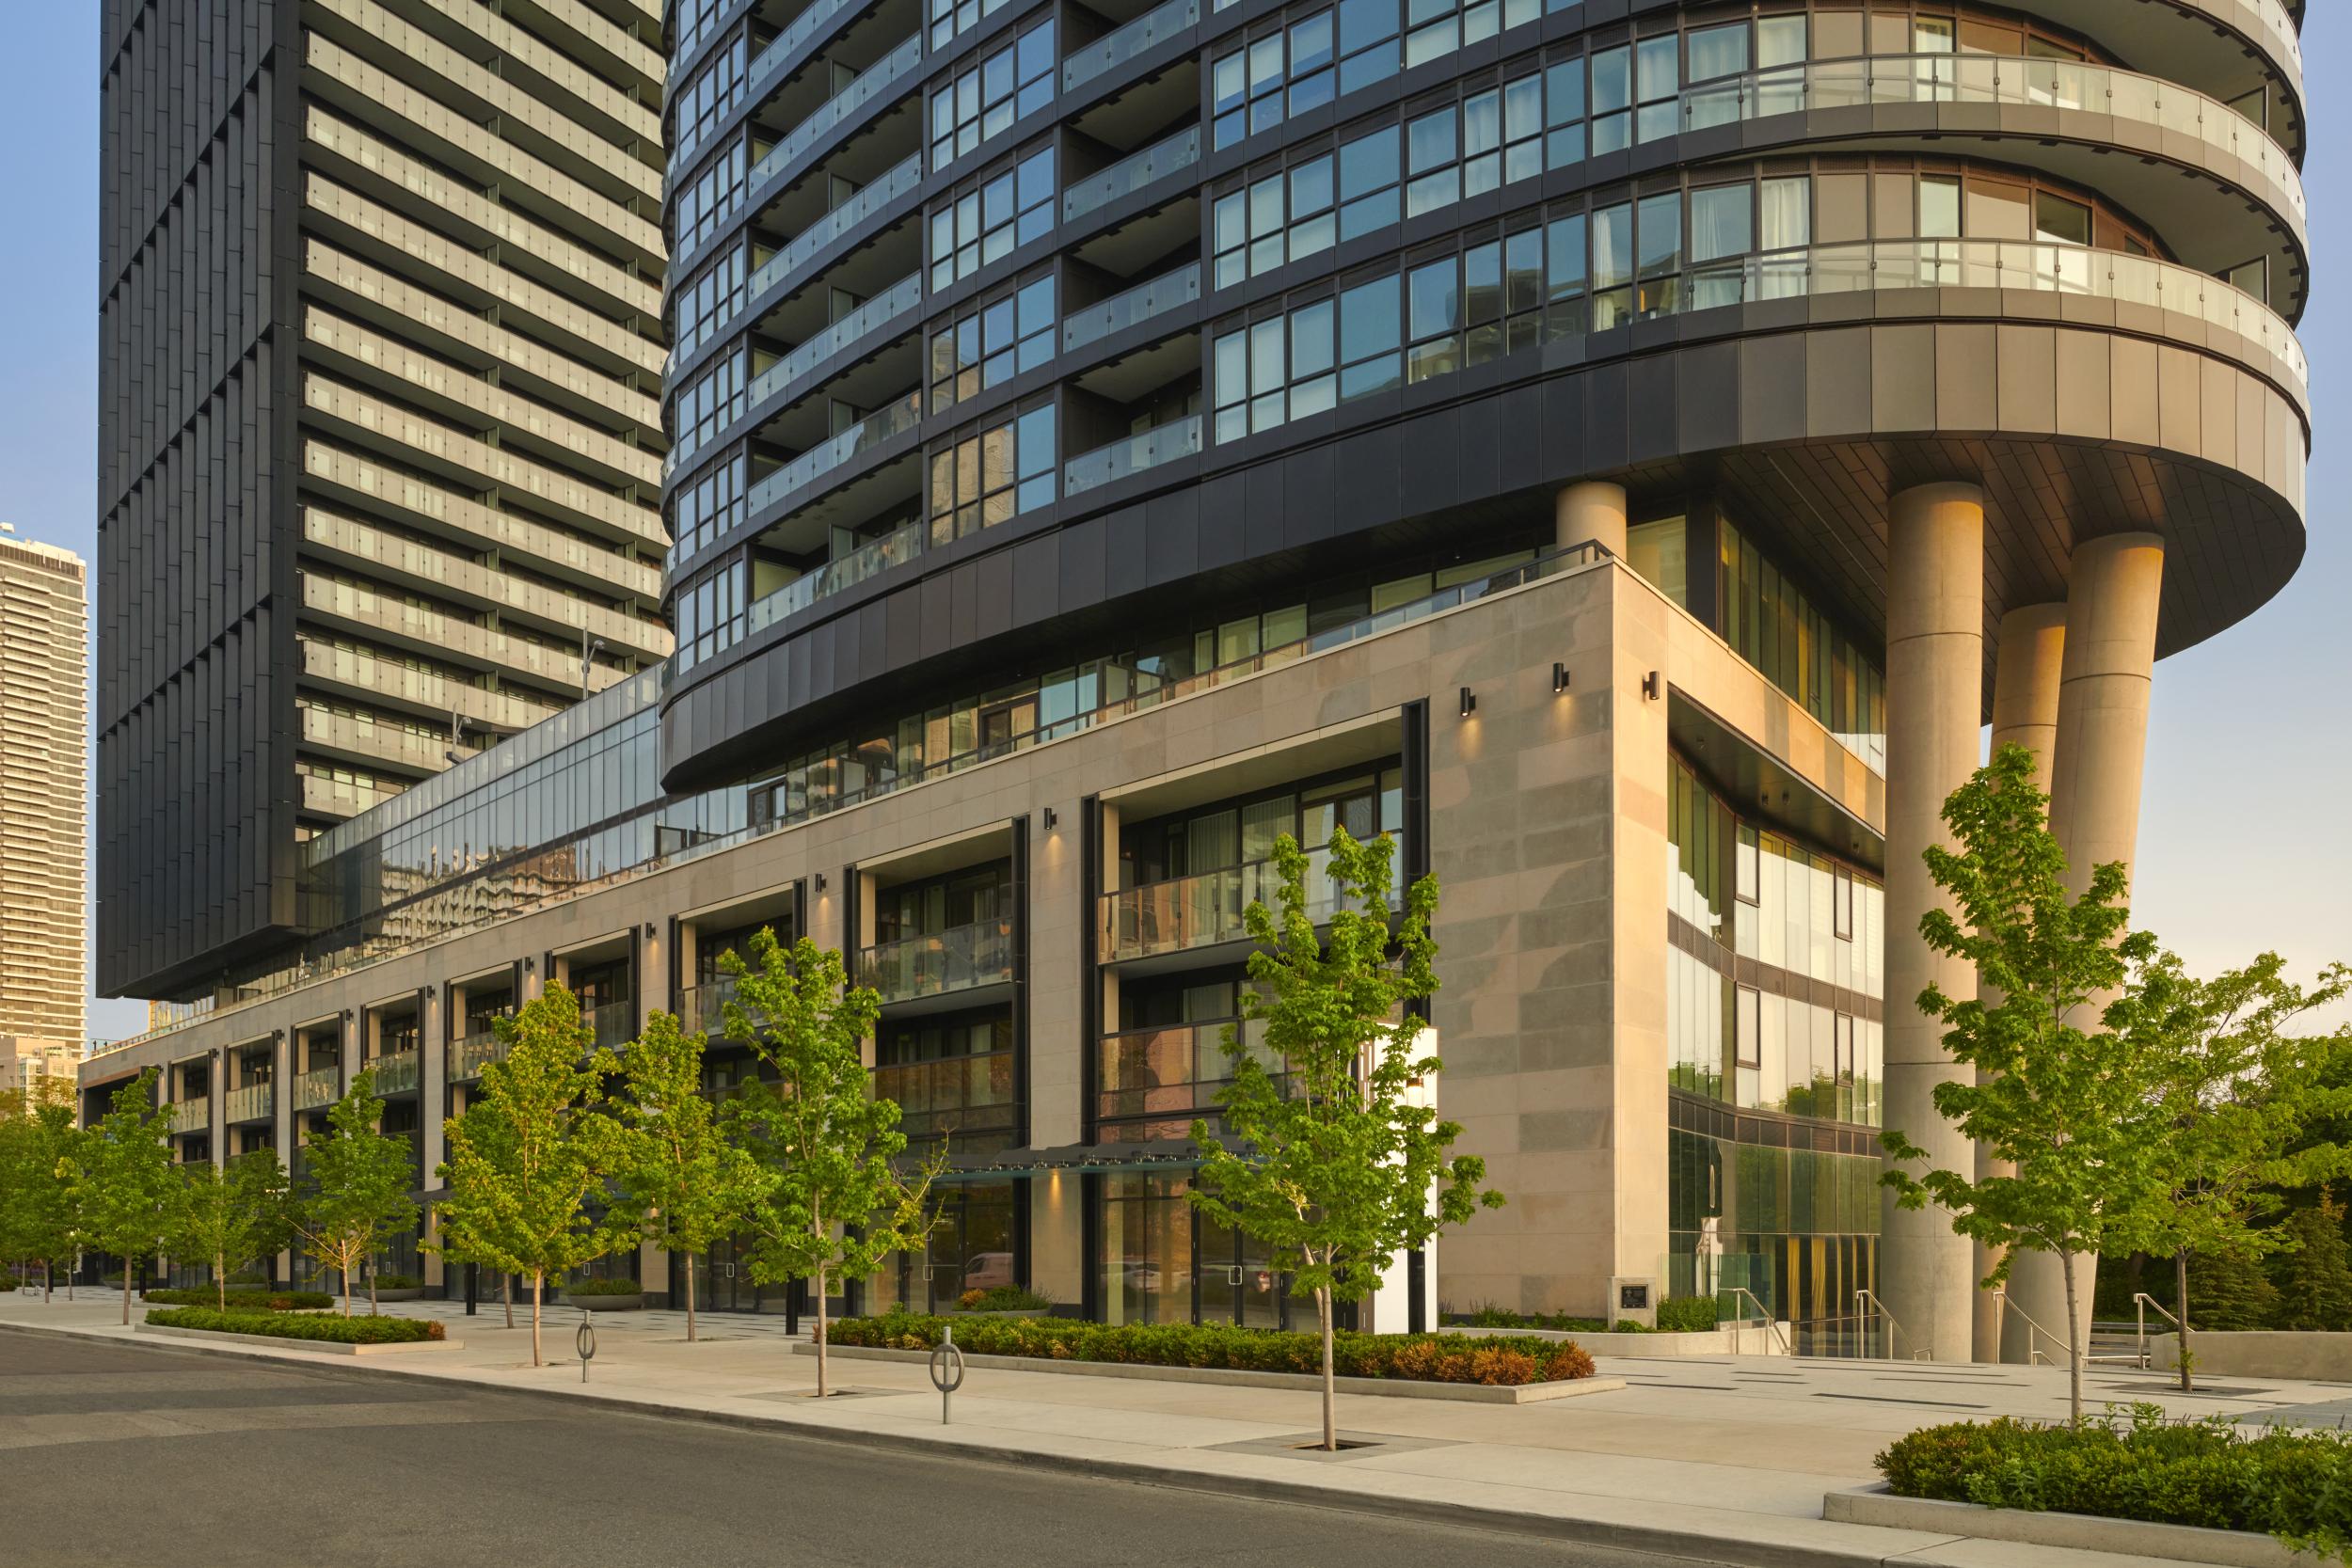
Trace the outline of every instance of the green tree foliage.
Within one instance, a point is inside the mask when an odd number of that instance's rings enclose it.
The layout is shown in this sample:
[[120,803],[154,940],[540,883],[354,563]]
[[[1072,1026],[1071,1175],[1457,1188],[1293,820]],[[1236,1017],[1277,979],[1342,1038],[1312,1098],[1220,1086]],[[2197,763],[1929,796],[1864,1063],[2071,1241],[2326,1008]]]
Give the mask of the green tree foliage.
[[218,1165],[203,1161],[179,1166],[184,1185],[168,1250],[183,1259],[202,1259],[212,1267],[217,1308],[227,1310],[227,1282],[231,1270],[252,1260],[273,1256],[285,1245],[291,1234],[290,1196],[285,1173],[274,1150],[262,1148]]
[[2272,1328],[2279,1307],[2279,1292],[2259,1263],[2249,1252],[2218,1251],[2195,1254],[2188,1269],[2188,1311],[2183,1315],[2198,1328],[2217,1332],[2258,1331]]
[[[2196,1303],[2201,1293],[2189,1277],[2192,1256],[2219,1256],[2238,1276],[2296,1238],[2270,1223],[2286,1205],[2280,1188],[2313,1186],[2352,1170],[2352,1146],[2311,1135],[2352,1114],[2352,1085],[2328,1084],[2328,1068],[2344,1048],[2344,1037],[2303,1037],[2294,1027],[2310,1013],[2340,1002],[2352,983],[2352,971],[2335,965],[2310,990],[2294,983],[2275,952],[2209,981],[2198,978],[2171,953],[2153,953],[2135,960],[2130,983],[2106,1018],[2155,1073],[2149,1136],[2161,1148],[2164,1187],[2127,1237],[2142,1252],[2175,1259],[2176,1294]],[[2200,1321],[2193,1310],[2181,1326],[2185,1352],[2196,1328],[2226,1325]],[[2192,1388],[2193,1353],[2181,1356],[2181,1387]],[[2255,1292],[2251,1280],[2241,1280],[2227,1292],[2235,1303]]]
[[[1422,1025],[1406,1006],[1437,990],[1429,925],[1438,898],[1436,878],[1423,876],[1406,891],[1402,916],[1391,929],[1391,841],[1386,836],[1362,844],[1338,830],[1320,870],[1288,833],[1274,846],[1279,911],[1254,901],[1246,911],[1251,985],[1241,993],[1244,1019],[1265,1024],[1262,1046],[1229,1025],[1223,1044],[1232,1080],[1217,1100],[1238,1151],[1218,1139],[1204,1119],[1191,1129],[1203,1165],[1188,1198],[1204,1215],[1258,1240],[1289,1264],[1294,1289],[1312,1292],[1322,1337],[1324,1447],[1337,1450],[1333,1374],[1333,1302],[1363,1300],[1397,1255],[1503,1198],[1482,1186],[1484,1161],[1447,1152],[1461,1132],[1414,1091],[1440,1070],[1438,1058],[1420,1053]],[[1328,935],[1318,934],[1316,920],[1327,901]]]
[[[702,1092],[704,1040],[700,1034],[688,1035],[671,1013],[655,1012],[642,1034],[609,1069],[621,1076],[612,1107],[621,1131],[616,1171],[620,1198],[614,1212],[645,1239],[674,1254],[702,1252],[739,1229],[757,1190],[759,1168],[747,1150],[732,1146],[722,1133],[715,1106]],[[698,1338],[691,1267],[685,1269],[689,1342]]]
[[531,1276],[532,1365],[542,1365],[542,1308],[548,1280],[610,1252],[629,1234],[590,1200],[601,1198],[609,1174],[620,1167],[620,1126],[600,1111],[606,1065],[589,1059],[594,1032],[582,1020],[577,997],[560,982],[495,1025],[508,1054],[484,1068],[476,1102],[446,1125],[447,1157],[438,1173],[451,1189],[442,1222],[471,1259]]
[[871,988],[849,986],[841,955],[802,937],[788,951],[764,927],[751,940],[749,960],[731,951],[721,963],[738,985],[725,1007],[726,1037],[754,1051],[777,1077],[749,1082],[726,1108],[729,1135],[757,1162],[745,1225],[753,1243],[748,1260],[752,1279],[765,1285],[807,1277],[816,1290],[818,1398],[828,1395],[827,1296],[831,1281],[869,1279],[894,1252],[921,1245],[929,1229],[925,1202],[944,1152],[910,1180],[896,1164],[907,1146],[897,1102],[874,1096],[861,1051],[878,1018],[881,998]]
[[155,1101],[159,1069],[150,1068],[117,1089],[110,1111],[78,1143],[79,1160],[70,1183],[79,1239],[91,1249],[119,1256],[123,1261],[122,1323],[129,1324],[132,1293],[140,1260],[159,1255],[175,1227],[183,1186],[173,1167],[170,1146],[171,1107]]
[[72,1180],[80,1159],[81,1131],[77,1128],[72,1088],[43,1077],[36,1089],[0,1094],[0,1256],[42,1265],[44,1301],[48,1300],[58,1265],[71,1261],[77,1247]]
[[[1977,1181],[1972,1171],[1890,1169],[1883,1179],[1907,1210],[1940,1204],[1959,1233],[1991,1244],[2002,1260],[1985,1283],[2003,1281],[2020,1249],[2058,1254],[2066,1286],[2071,1410],[2079,1423],[2084,1352],[2077,1305],[2079,1259],[2113,1243],[2120,1251],[2166,1183],[2161,1143],[2146,1135],[2146,1110],[2159,1085],[2141,1044],[2125,1032],[2081,1026],[2096,998],[2121,990],[2131,964],[2153,957],[2152,938],[2125,935],[2124,874],[2120,863],[2098,866],[2080,899],[2069,897],[2064,856],[2047,826],[2047,798],[2036,788],[2033,753],[2010,744],[1950,796],[1942,812],[1960,850],[1932,847],[1924,853],[1931,876],[1958,911],[1931,909],[1920,922],[1929,945],[1971,966],[1998,1005],[1955,1000],[1931,985],[1915,1004],[1946,1025],[1942,1042],[1957,1063],[1974,1070],[1933,1090],[1936,1110],[2014,1171]],[[1888,1129],[1881,1141],[1893,1161],[1917,1164],[1928,1157],[1902,1129]]]
[[342,1275],[344,1316],[352,1315],[352,1274],[390,1238],[414,1227],[421,1212],[410,1195],[414,1180],[408,1141],[380,1132],[384,1101],[374,1094],[373,1070],[362,1070],[328,1115],[329,1131],[304,1145],[308,1172],[307,1191],[294,1203],[294,1231],[304,1253]]
[[2323,1191],[2315,1203],[2291,1211],[2280,1227],[2286,1243],[2273,1255],[2272,1265],[2279,1301],[2270,1326],[2295,1332],[2352,1332],[2352,1249],[2348,1249],[2344,1231],[2345,1209]]
[[[498,1276],[506,1329],[515,1327],[511,1272],[492,1243],[490,1188],[478,1185],[466,1188],[450,1186],[432,1212],[432,1232],[423,1248],[443,1257],[445,1265],[473,1264]],[[463,1112],[470,1159],[485,1168],[513,1168],[513,1131],[499,1108],[476,1096]],[[438,1178],[446,1183],[451,1166],[447,1159],[437,1169]],[[453,1117],[445,1126],[445,1139],[459,1118]]]

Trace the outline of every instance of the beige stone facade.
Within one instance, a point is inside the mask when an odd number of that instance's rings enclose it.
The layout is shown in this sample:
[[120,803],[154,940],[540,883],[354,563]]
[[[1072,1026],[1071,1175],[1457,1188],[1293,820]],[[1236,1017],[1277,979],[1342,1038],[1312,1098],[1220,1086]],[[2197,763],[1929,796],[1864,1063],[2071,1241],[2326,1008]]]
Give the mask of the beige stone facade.
[[0,531],[0,1037],[21,1035],[77,1044],[87,1037],[87,938],[88,587],[85,563],[70,552]]

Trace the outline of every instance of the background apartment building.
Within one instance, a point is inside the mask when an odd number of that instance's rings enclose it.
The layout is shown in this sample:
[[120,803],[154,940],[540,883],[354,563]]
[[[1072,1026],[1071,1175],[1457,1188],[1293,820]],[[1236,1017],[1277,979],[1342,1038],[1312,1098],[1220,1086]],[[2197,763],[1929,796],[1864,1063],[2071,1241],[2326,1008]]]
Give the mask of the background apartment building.
[[658,399],[663,363],[660,14],[654,0],[107,0],[103,24],[100,984],[107,993],[195,998],[306,933],[296,879],[304,841],[662,657],[671,642],[657,610],[666,539],[657,505],[664,445]]
[[76,1057],[87,1038],[87,905],[88,586],[86,564],[72,552],[19,536],[9,525],[0,524],[0,1037],[21,1036],[66,1044]]

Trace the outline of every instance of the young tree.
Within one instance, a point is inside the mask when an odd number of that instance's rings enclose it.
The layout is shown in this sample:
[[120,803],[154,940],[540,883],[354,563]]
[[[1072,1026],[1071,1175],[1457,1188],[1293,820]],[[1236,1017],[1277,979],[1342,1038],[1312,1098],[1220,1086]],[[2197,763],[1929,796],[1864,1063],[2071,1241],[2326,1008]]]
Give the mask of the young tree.
[[752,938],[749,961],[731,952],[721,962],[738,986],[725,1009],[727,1037],[757,1053],[777,1074],[776,1082],[754,1081],[727,1107],[727,1127],[758,1164],[744,1226],[754,1242],[748,1261],[752,1279],[765,1285],[803,1277],[813,1279],[817,1303],[818,1395],[828,1396],[827,1297],[831,1281],[870,1278],[892,1253],[921,1244],[929,1228],[924,1205],[941,1156],[909,1180],[895,1164],[907,1144],[897,1102],[874,1096],[860,1047],[879,1017],[880,996],[869,988],[849,987],[841,955],[802,937],[788,951],[764,927]]
[[[490,1242],[490,1191],[478,1183],[468,1187],[449,1186],[434,1212],[434,1237],[424,1248],[440,1256],[447,1266],[470,1264],[498,1274],[506,1329],[515,1328],[511,1273]],[[511,1131],[496,1107],[477,1099],[462,1113],[471,1158],[489,1167],[503,1168],[511,1165]],[[437,1170],[445,1182],[450,1167],[446,1160]],[[445,1126],[445,1138],[460,1118],[453,1117]]]
[[[1950,999],[1932,985],[1915,1000],[1922,1011],[1943,1021],[1945,1048],[1971,1073],[1935,1087],[1935,1109],[2010,1169],[1979,1181],[1971,1171],[1890,1169],[1883,1179],[1907,1210],[1937,1203],[1952,1214],[1955,1231],[1995,1247],[2001,1260],[1985,1284],[2001,1283],[2021,1250],[2058,1254],[2066,1288],[2071,1415],[2079,1423],[2084,1347],[2077,1305],[2079,1259],[2129,1244],[2149,1205],[2165,1188],[2162,1140],[2149,1136],[2147,1110],[2157,1081],[2140,1043],[2120,1030],[2082,1027],[2094,1000],[2121,990],[2129,965],[2153,954],[2153,938],[2125,935],[2124,874],[2120,863],[2098,866],[2079,900],[2067,895],[2065,858],[2047,826],[2047,798],[2036,787],[2033,753],[2010,744],[1950,796],[1942,812],[1960,851],[1931,846],[1924,854],[1932,878],[1958,911],[1930,910],[1919,927],[1931,946],[1972,966],[1997,1005]],[[1891,1160],[1916,1163],[1928,1157],[1899,1128],[1881,1138]]]
[[2260,1331],[2274,1327],[2280,1305],[2279,1292],[2250,1251],[2219,1251],[2198,1253],[2188,1277],[2188,1306],[2180,1315],[2217,1332]]
[[2288,1238],[2277,1259],[2279,1306],[2272,1317],[2276,1327],[2285,1331],[2342,1333],[2352,1329],[2352,1249],[2348,1249],[2344,1232],[2344,1208],[2323,1191],[2314,1204],[2294,1210],[2280,1226]]
[[1242,991],[1242,1017],[1265,1023],[1263,1045],[1252,1047],[1241,1027],[1227,1026],[1223,1045],[1232,1079],[1217,1100],[1239,1151],[1228,1148],[1202,1119],[1191,1131],[1203,1163],[1189,1199],[1203,1214],[1240,1230],[1293,1261],[1293,1281],[1314,1295],[1322,1341],[1324,1448],[1337,1449],[1333,1369],[1333,1304],[1368,1296],[1398,1253],[1422,1245],[1444,1226],[1466,1223],[1479,1207],[1501,1208],[1502,1195],[1483,1188],[1484,1161],[1447,1152],[1462,1132],[1410,1093],[1441,1069],[1438,1057],[1417,1054],[1423,1026],[1406,1006],[1437,990],[1429,925],[1438,898],[1436,879],[1425,875],[1406,890],[1401,920],[1391,928],[1391,841],[1386,836],[1359,845],[1342,829],[1334,832],[1326,875],[1335,895],[1327,938],[1317,932],[1308,854],[1286,833],[1274,846],[1279,912],[1254,901],[1246,911],[1250,985]]
[[[616,1175],[622,1198],[614,1212],[641,1235],[669,1252],[698,1253],[737,1231],[757,1191],[758,1167],[748,1151],[730,1144],[721,1133],[716,1107],[701,1091],[704,1039],[700,1034],[688,1035],[672,1014],[657,1012],[615,1064],[607,1054],[603,1065],[622,1080],[612,1104],[621,1130]],[[698,1338],[692,1267],[684,1269],[689,1342]]]
[[121,1257],[123,1267],[122,1323],[129,1324],[132,1292],[140,1259],[158,1256],[176,1225],[176,1208],[183,1189],[174,1169],[169,1142],[172,1110],[154,1100],[159,1070],[151,1067],[116,1090],[110,1111],[81,1140],[70,1191],[80,1238],[95,1250]]
[[[2156,952],[2135,961],[2131,982],[2106,1018],[2157,1074],[2149,1112],[2163,1147],[2167,1187],[2129,1242],[2141,1251],[2174,1259],[2176,1302],[2195,1300],[2189,1278],[2191,1254],[2221,1256],[2242,1270],[2294,1241],[2288,1230],[2268,1224],[2286,1205],[2279,1188],[2312,1186],[2352,1171],[2352,1147],[2310,1135],[2352,1112],[2352,1085],[2328,1084],[2326,1071],[2346,1039],[2297,1037],[2294,1025],[2316,1009],[2332,1006],[2352,988],[2352,970],[2333,965],[2309,990],[2286,978],[2284,960],[2275,952],[2209,981],[2191,976],[2176,955]],[[2180,1386],[2192,1390],[2191,1315],[2182,1311]]]
[[72,1180],[79,1161],[82,1132],[77,1128],[71,1087],[43,1077],[38,1089],[0,1096],[0,1250],[9,1257],[41,1263],[44,1304],[51,1295],[57,1266],[74,1256],[76,1228]]
[[274,1255],[285,1245],[290,1233],[288,1182],[274,1149],[261,1149],[243,1155],[219,1167],[204,1161],[179,1166],[185,1187],[178,1207],[178,1225],[168,1245],[173,1254],[206,1260],[214,1273],[217,1305],[225,1311],[228,1276],[233,1267],[255,1259]]
[[420,1211],[411,1195],[414,1180],[408,1141],[380,1132],[384,1101],[373,1094],[373,1071],[365,1069],[356,1076],[347,1094],[328,1112],[329,1132],[305,1144],[310,1190],[295,1204],[292,1224],[304,1252],[323,1265],[341,1272],[345,1316],[352,1315],[352,1275],[391,1237],[415,1226]]
[[590,1058],[594,1031],[583,1022],[576,996],[558,982],[495,1026],[509,1049],[504,1059],[484,1067],[477,1102],[445,1127],[448,1154],[438,1172],[451,1190],[442,1223],[456,1229],[468,1256],[531,1277],[532,1365],[542,1367],[542,1317],[547,1280],[612,1251],[627,1233],[590,1206],[618,1164],[619,1126],[598,1110],[605,1067]]

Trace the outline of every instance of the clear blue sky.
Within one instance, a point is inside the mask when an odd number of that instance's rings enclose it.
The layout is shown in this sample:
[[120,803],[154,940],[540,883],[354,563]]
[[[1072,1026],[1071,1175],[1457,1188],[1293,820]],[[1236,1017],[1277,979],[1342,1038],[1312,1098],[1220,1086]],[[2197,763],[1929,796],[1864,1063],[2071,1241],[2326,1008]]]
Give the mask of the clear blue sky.
[[[2341,881],[2352,868],[2352,810],[2345,803],[2352,765],[2352,613],[2344,607],[2352,574],[2344,497],[2352,480],[2352,425],[2341,389],[2352,373],[2352,269],[2338,240],[2352,225],[2352,137],[2324,85],[2352,77],[2352,25],[2335,4],[2314,7],[2305,39],[2314,128],[2307,176],[2319,268],[2314,305],[2300,327],[2315,369],[2318,430],[2311,473],[2311,550],[2300,575],[2280,598],[2244,626],[2158,668],[2135,914],[2200,969],[2220,968],[2274,946],[2301,967],[2352,955],[2352,917]],[[94,558],[97,93],[96,7],[72,3],[19,7],[10,24],[19,69],[0,105],[0,210],[14,215],[15,236],[0,252],[0,515],[26,533]],[[111,1038],[144,1025],[136,1004],[102,1002],[92,1010],[91,1034]]]

